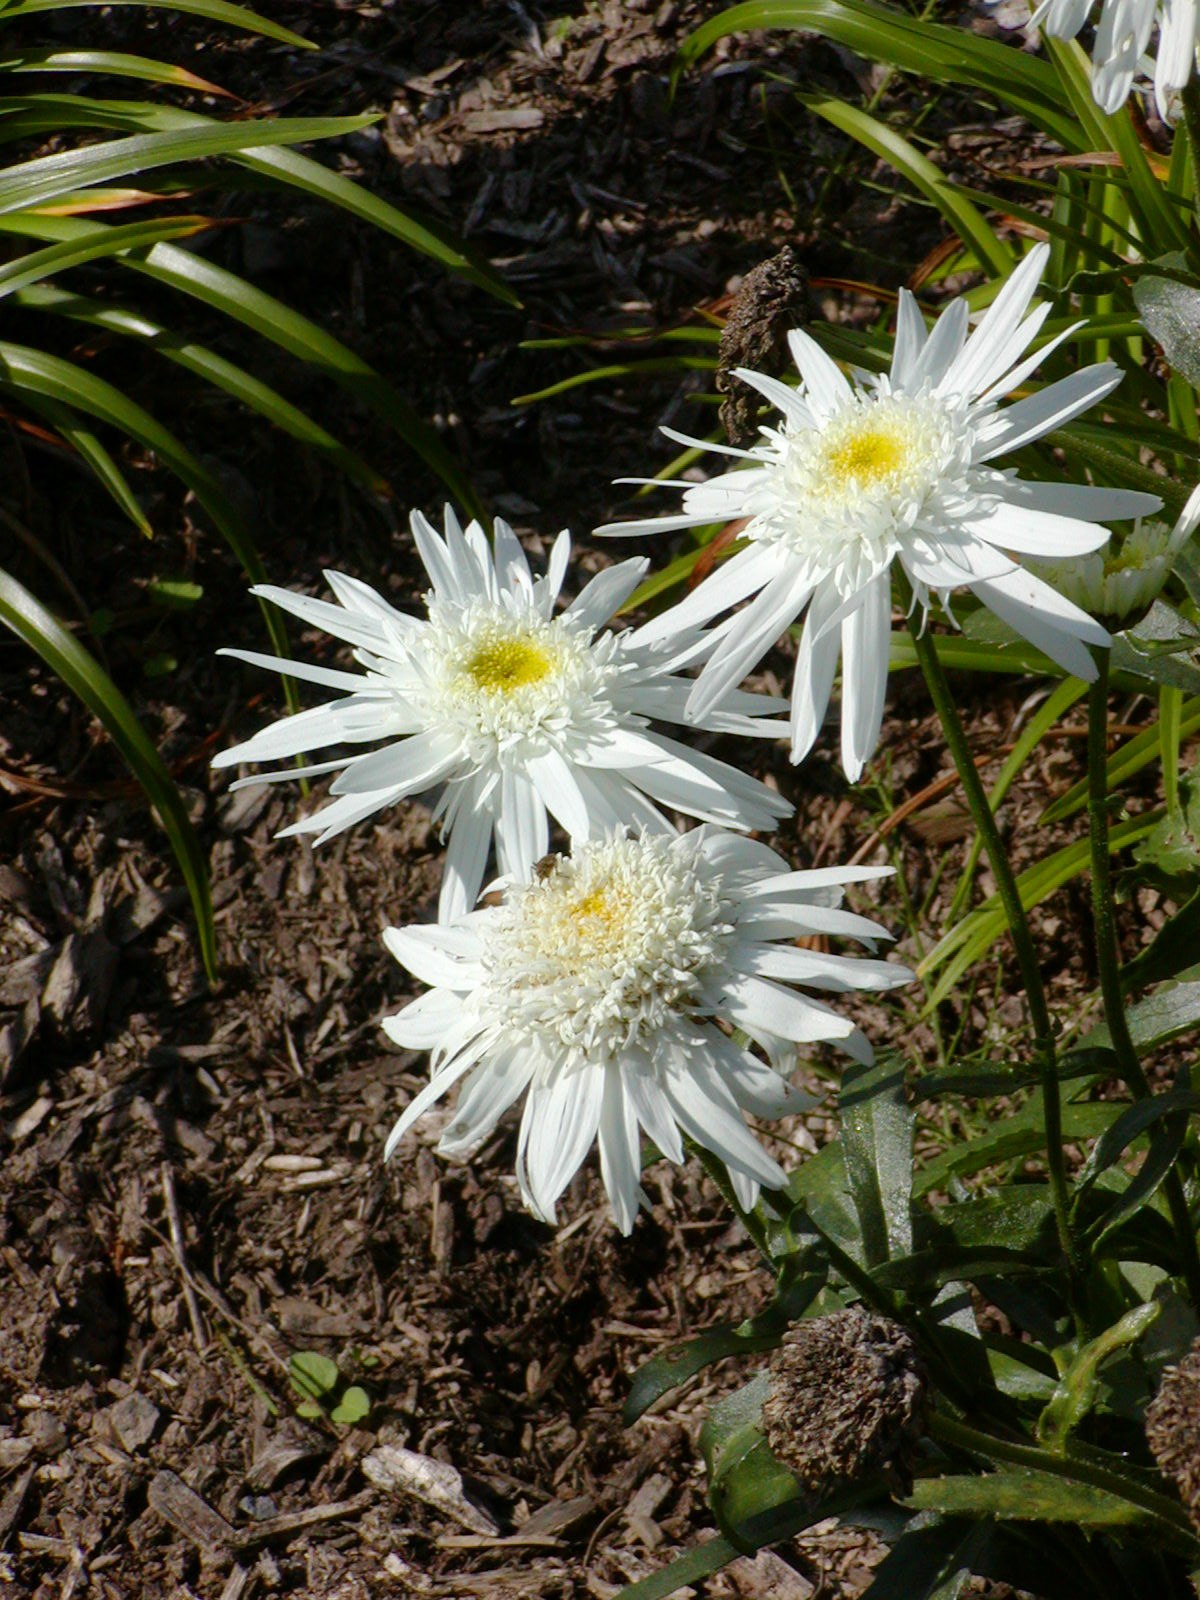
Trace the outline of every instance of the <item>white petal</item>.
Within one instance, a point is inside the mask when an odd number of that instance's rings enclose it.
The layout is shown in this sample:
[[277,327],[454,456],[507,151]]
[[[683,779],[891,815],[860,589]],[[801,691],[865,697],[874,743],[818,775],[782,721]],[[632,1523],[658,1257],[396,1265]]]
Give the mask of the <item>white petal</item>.
[[976,455],[976,461],[983,462],[1013,451],[1065,425],[1108,395],[1121,382],[1121,368],[1107,361],[1075,372],[999,412],[993,424],[986,430],[986,447]]
[[[215,652],[219,656],[230,657],[252,665],[276,671],[297,679],[352,692],[361,690],[369,686],[370,682],[363,674],[346,672],[252,651],[222,647]],[[386,692],[385,686],[381,686],[381,691]]]
[[419,1117],[476,1063],[477,1057],[472,1051],[465,1051],[432,1079],[430,1083],[422,1088],[410,1103],[392,1129],[385,1144],[384,1159],[389,1159],[408,1130]]
[[967,525],[972,534],[1003,550],[1052,558],[1085,554],[1107,544],[1111,536],[1108,527],[1038,509],[1031,505],[1013,505],[1001,502],[986,514],[972,515]]
[[213,761],[214,767],[222,768],[244,762],[275,761],[308,751],[323,745],[363,742],[394,736],[397,721],[403,722],[389,702],[352,695],[338,701],[288,716],[263,729],[243,743],[220,753]]
[[524,1198],[535,1215],[553,1222],[556,1201],[585,1158],[597,1132],[605,1071],[598,1067],[588,1066],[561,1074],[550,1085],[536,1084],[529,1090],[519,1136],[517,1173]]
[[685,1154],[679,1130],[669,1103],[660,1086],[654,1071],[645,1066],[632,1064],[623,1071],[625,1092],[649,1138],[667,1159],[677,1164],[683,1164]]
[[280,838],[317,834],[313,846],[319,846],[393,802],[397,795],[391,787],[365,794],[341,797],[313,814],[299,820],[280,830],[276,836]]
[[[272,585],[252,585],[250,592],[259,598],[268,600],[284,611],[345,641],[376,650],[387,641],[383,624],[375,618],[349,611],[340,605],[303,595]],[[422,625],[415,619],[404,618],[398,612],[395,618],[402,624]]]
[[422,982],[434,988],[447,988],[460,991],[467,991],[482,975],[477,956],[473,958],[465,953],[456,954],[452,948],[457,930],[445,925],[415,924],[403,927],[388,927],[381,936],[385,947],[402,965]]
[[747,1128],[732,1096],[716,1070],[698,1051],[689,1051],[684,1062],[668,1071],[663,1082],[663,1090],[683,1131],[726,1163],[771,1188],[783,1187],[786,1180],[781,1168],[766,1152]]
[[[733,619],[719,647],[705,665],[689,698],[689,718],[697,721],[717,707],[725,694],[735,689],[750,670],[778,641],[782,634],[807,603],[811,590],[803,577],[785,573],[767,586],[757,598]],[[717,574],[708,582],[719,581]]]
[[823,1007],[817,1002],[765,979],[738,976],[722,982],[725,1014],[737,1025],[743,1027],[753,1038],[760,1030],[797,1043],[844,1039],[852,1030],[854,1024]]
[[499,810],[495,822],[499,870],[504,875],[527,880],[535,863],[547,853],[549,838],[546,808],[543,799],[525,773],[507,768],[501,774]]
[[841,726],[842,763],[849,781],[857,783],[866,762],[874,754],[880,735],[888,681],[891,634],[891,577],[886,572],[873,580],[865,589],[863,602],[842,624],[843,696]]
[[718,613],[732,607],[771,581],[780,570],[782,563],[779,553],[770,546],[750,545],[737,553],[719,567],[681,600],[630,634],[627,643],[635,648],[667,638],[707,622]]
[[914,392],[926,384],[937,387],[962,348],[968,332],[969,311],[965,300],[960,298],[951,302],[940,313],[921,352],[905,377],[905,392]]
[[1019,569],[1013,574],[980,582],[971,586],[988,607],[1068,672],[1086,681],[1093,681],[1096,675],[1096,666],[1083,640],[1103,647],[1110,642],[1109,634],[1095,620],[1031,573]]
[[438,908],[438,922],[449,923],[472,910],[478,898],[484,877],[493,828],[493,818],[490,808],[480,803],[477,786],[472,781],[459,802],[449,833]]
[[634,558],[609,568],[593,576],[567,608],[564,614],[592,628],[598,628],[610,619],[626,602],[641,582],[649,567],[649,558]]
[[938,387],[941,392],[971,396],[989,387],[1022,355],[1048,311],[1048,306],[1023,329],[1021,324],[1049,257],[1049,246],[1043,243],[1034,246],[1007,279],[993,303],[986,311]]
[[890,989],[914,982],[915,974],[906,967],[887,962],[829,954],[787,946],[761,945],[739,951],[738,959],[743,968],[752,975],[803,984],[834,992],[848,992],[853,989]]
[[355,759],[332,784],[331,793],[353,795],[394,785],[397,795],[422,792],[446,777],[462,760],[458,739],[440,729],[431,729]]
[[813,425],[813,414],[799,391],[781,380],[749,368],[734,368],[734,375],[762,395],[783,414],[788,424],[794,427],[806,429]]
[[438,1145],[439,1154],[457,1156],[478,1145],[491,1134],[501,1117],[526,1089],[534,1069],[534,1057],[513,1048],[493,1050],[460,1092],[452,1121],[446,1126]]
[[439,598],[454,601],[464,601],[473,591],[464,590],[447,547],[428,520],[418,509],[410,513],[410,527],[418,552]]
[[835,632],[819,636],[822,610],[837,598],[833,590],[819,591],[811,607],[801,635],[793,678],[791,709],[791,759],[794,764],[800,762],[810,751],[820,733],[827,711],[840,649],[840,636]]
[[446,989],[431,989],[422,994],[399,1012],[383,1018],[381,1024],[385,1032],[401,1049],[437,1051],[453,1026],[461,1017],[463,1002],[462,996]]
[[854,390],[841,369],[812,337],[799,328],[788,333],[788,346],[805,385],[805,397],[821,419],[829,417],[853,397]]
[[498,586],[502,591],[532,593],[533,582],[527,559],[517,538],[510,526],[500,518],[495,518],[493,538],[494,564]]
[[622,1071],[611,1065],[604,1072],[603,1096],[598,1126],[598,1133],[601,1173],[618,1228],[625,1235],[632,1233],[641,1194],[640,1176],[641,1156],[637,1114],[625,1090]]
[[572,768],[556,750],[548,750],[544,754],[529,761],[526,767],[529,778],[546,808],[554,815],[573,840],[584,841],[591,835],[591,823],[588,808]]

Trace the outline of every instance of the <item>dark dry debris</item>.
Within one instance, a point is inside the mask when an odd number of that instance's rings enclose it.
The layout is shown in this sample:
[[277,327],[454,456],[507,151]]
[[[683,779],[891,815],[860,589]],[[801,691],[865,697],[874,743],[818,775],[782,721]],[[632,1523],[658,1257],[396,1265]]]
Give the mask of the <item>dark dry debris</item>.
[[924,1429],[923,1413],[928,1379],[913,1340],[901,1324],[854,1307],[798,1323],[771,1359],[771,1389],[763,1408],[767,1438],[776,1456],[792,1471],[817,1502],[835,1492],[881,1474],[897,1494],[911,1489],[911,1454]]
[[1179,1363],[1165,1370],[1157,1393],[1146,1412],[1146,1434],[1152,1454],[1164,1476],[1174,1482],[1192,1523],[1200,1530],[1200,1342],[1199,1338]]

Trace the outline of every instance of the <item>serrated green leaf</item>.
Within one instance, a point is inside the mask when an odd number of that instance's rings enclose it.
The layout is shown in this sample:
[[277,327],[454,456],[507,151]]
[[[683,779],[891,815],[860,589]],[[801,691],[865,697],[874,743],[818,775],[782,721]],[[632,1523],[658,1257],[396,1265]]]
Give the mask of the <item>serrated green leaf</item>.
[[1173,252],[1147,265],[1175,268],[1171,275],[1156,275],[1146,272],[1139,276],[1133,287],[1134,301],[1148,331],[1161,348],[1170,366],[1196,385],[1200,385],[1200,288],[1193,282],[1179,282],[1179,274],[1187,274],[1187,261],[1182,252]]
[[1054,1394],[1039,1418],[1036,1431],[1040,1441],[1055,1452],[1062,1452],[1068,1438],[1079,1426],[1093,1408],[1098,1397],[1100,1368],[1110,1356],[1139,1340],[1160,1316],[1161,1308],[1157,1303],[1151,1302],[1133,1308],[1100,1335],[1086,1344],[1073,1359],[1063,1374]]
[[73,636],[11,575],[0,569],[0,621],[40,655],[63,682],[97,717],[158,813],[185,880],[196,919],[201,960],[211,981],[217,978],[216,944],[207,861],[176,785],[119,688]]
[[1095,1528],[1138,1526],[1154,1520],[1139,1507],[1105,1490],[1035,1470],[999,1471],[981,1476],[947,1476],[919,1480],[904,1503],[916,1510],[931,1510],[950,1515],[1066,1524]]

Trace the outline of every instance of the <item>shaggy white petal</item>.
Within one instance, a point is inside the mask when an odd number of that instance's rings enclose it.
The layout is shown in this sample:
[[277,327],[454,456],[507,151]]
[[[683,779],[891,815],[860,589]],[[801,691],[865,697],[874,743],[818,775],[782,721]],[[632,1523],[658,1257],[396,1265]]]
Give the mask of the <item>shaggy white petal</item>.
[[[742,772],[677,744],[654,746],[646,728],[651,719],[769,737],[778,732],[779,699],[738,693],[732,708],[698,720],[686,704],[693,680],[677,675],[719,643],[698,629],[612,633],[604,626],[641,581],[647,563],[638,557],[592,577],[572,604],[556,610],[570,555],[569,534],[556,537],[545,576],[535,579],[513,530],[498,520],[491,543],[477,522],[463,528],[448,507],[440,534],[419,511],[411,516],[412,537],[432,582],[425,617],[406,616],[361,580],[327,572],[337,605],[265,586],[259,593],[352,644],[361,673],[302,665],[254,652],[227,652],[254,665],[285,672],[341,693],[340,699],[281,720],[216,758],[215,766],[282,760],[326,746],[374,744],[373,750],[308,765],[307,776],[335,772],[330,804],[284,829],[283,834],[316,835],[319,844],[381,809],[410,797],[426,796],[449,844],[438,917],[450,921],[470,908],[481,888],[492,846],[504,875],[528,875],[549,846],[548,812],[575,839],[616,826],[671,827],[659,805],[743,829],[769,826],[792,809],[776,793]],[[755,551],[751,588],[777,557]],[[302,775],[286,767],[260,775],[265,782]]]
[[[642,1129],[669,1161],[684,1160],[683,1133],[717,1155],[751,1198],[761,1184],[782,1185],[785,1176],[743,1122],[743,1112],[776,1117],[810,1103],[775,1068],[796,1059],[788,1041],[835,1041],[859,1057],[870,1049],[850,1019],[787,986],[793,982],[845,992],[911,981],[902,966],[776,945],[766,919],[779,919],[784,940],[821,929],[873,943],[887,932],[867,919],[829,910],[843,882],[881,875],[888,869],[850,868],[794,873],[765,845],[705,826],[689,834],[612,832],[544,862],[533,877],[504,884],[502,900],[450,925],[387,930],[386,948],[434,989],[384,1023],[396,1042],[433,1050],[436,1074],[402,1115],[388,1143],[389,1154],[422,1111],[470,1070],[439,1148],[458,1156],[491,1132],[504,1112],[526,1093],[518,1140],[517,1175],[523,1198],[535,1215],[553,1221],[558,1200],[595,1140],[615,1221],[627,1233],[646,1198],[640,1181]],[[726,1037],[728,1026],[743,1026],[769,1057],[765,1062]]]
[[[1195,71],[1198,17],[1196,0],[1101,0],[1100,16],[1092,49],[1092,93],[1098,105],[1111,115],[1121,109],[1138,75],[1157,21],[1159,38],[1154,74],[1155,97],[1159,114],[1170,123],[1179,115],[1178,95]],[[1032,19],[1054,37],[1072,38],[1079,33],[1092,11],[1091,0],[1045,0]]]
[[[1076,609],[1064,611],[1046,587],[1024,579],[1016,557],[1093,550],[1109,538],[1103,521],[1145,515],[1161,504],[1155,496],[1083,485],[1026,483],[991,462],[1042,437],[1100,403],[1122,376],[1115,364],[1100,362],[1003,407],[1000,400],[1030,376],[1039,362],[1031,349],[1051,309],[1033,303],[1050,248],[1038,244],[1024,257],[972,328],[965,299],[947,305],[928,334],[915,299],[901,292],[892,367],[886,376],[855,372],[847,379],[811,336],[796,329],[789,338],[802,383],[793,391],[777,379],[739,369],[739,376],[778,406],[782,417],[745,453],[746,466],[684,488],[682,515],[666,520],[680,527],[737,519],[743,548],[641,632],[664,645],[706,625],[712,644],[687,702],[691,716],[717,717],[742,678],[804,612],[792,697],[791,759],[801,761],[817,739],[827,710],[839,656],[842,662],[841,753],[847,776],[856,781],[877,746],[883,717],[890,649],[892,564],[898,559],[911,580],[915,607],[926,612],[936,599],[949,611],[951,590],[967,586],[1016,629],[1074,672],[1089,660],[1087,647],[1108,637]],[[612,525],[601,532],[659,531],[666,521]]]

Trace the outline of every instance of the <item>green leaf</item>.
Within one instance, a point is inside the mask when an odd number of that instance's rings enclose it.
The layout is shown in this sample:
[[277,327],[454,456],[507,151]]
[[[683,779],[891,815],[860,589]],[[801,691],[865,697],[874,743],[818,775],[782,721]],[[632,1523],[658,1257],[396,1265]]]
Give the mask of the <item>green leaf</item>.
[[151,579],[147,586],[147,593],[152,602],[166,609],[179,610],[192,608],[203,596],[204,591],[202,586],[192,581],[180,579]]
[[110,226],[102,233],[32,251],[0,267],[0,298],[54,274],[98,258],[118,254],[124,250],[148,247],[161,241],[191,237],[212,226],[210,219],[196,215]]
[[170,331],[141,313],[70,293],[52,285],[39,285],[19,292],[15,301],[25,308],[44,311],[143,342],[163,358],[220,388],[274,425],[324,456],[337,468],[372,493],[390,497],[391,487],[378,472],[270,386],[210,349]]
[[[918,1196],[947,1188],[952,1177],[964,1178],[987,1167],[1023,1157],[1045,1148],[1044,1118],[1041,1094],[1037,1093],[1016,1113],[991,1127],[981,1136],[955,1145],[920,1166],[914,1177],[914,1191]],[[1067,1140],[1088,1141],[1099,1136],[1124,1110],[1123,1106],[1107,1102],[1075,1104],[1068,1102],[1063,1108],[1063,1135]]]
[[765,1371],[741,1389],[717,1402],[711,1409],[701,1430],[700,1441],[708,1473],[709,1499],[723,1533],[735,1543],[741,1542],[740,1527],[756,1516],[796,1500],[802,1492],[795,1476],[778,1462],[767,1443],[763,1429],[762,1407],[770,1389],[770,1377]]
[[[923,976],[941,967],[945,968],[927,1004],[932,1009],[952,992],[963,974],[1003,939],[1008,922],[998,893],[949,930],[919,964],[917,971]],[[1061,848],[1021,873],[1016,880],[1022,904],[1027,910],[1040,903],[1061,886],[1088,869],[1091,847],[1086,839]],[[1162,815],[1157,811],[1116,824],[1109,832],[1109,851],[1114,853],[1148,835]]]
[[96,661],[58,621],[11,575],[0,569],[0,621],[37,652],[63,682],[100,721],[158,813],[185,880],[196,919],[200,952],[206,974],[215,982],[217,970],[216,945],[207,862],[176,785],[124,696]]
[[[1128,1008],[1126,1013],[1132,1038],[1140,1054],[1147,1054],[1161,1045],[1200,1026],[1200,965],[1195,965],[1179,973],[1179,981],[1162,986],[1151,995]],[[1088,1045],[1111,1045],[1107,1024],[1100,1024],[1089,1033],[1083,1042]]]
[[264,118],[224,124],[201,118],[201,125],[112,139],[11,165],[0,174],[0,214],[43,205],[70,189],[95,185],[175,163],[259,150],[275,145],[343,137],[370,125],[378,118],[367,116],[342,118]]
[[962,1521],[946,1520],[934,1516],[914,1519],[914,1523],[892,1547],[884,1560],[874,1571],[868,1592],[869,1600],[959,1600],[975,1572],[977,1563],[994,1536],[992,1527],[977,1525],[964,1529]]
[[354,1425],[368,1416],[371,1409],[371,1401],[365,1390],[358,1386],[351,1386],[346,1388],[337,1404],[330,1413],[330,1420],[339,1424]]
[[[247,8],[221,0],[169,0],[170,11],[199,16],[209,21],[261,35],[298,49],[314,50],[320,47],[276,22],[270,21]],[[98,7],[100,0],[10,0],[0,11],[0,23],[39,13]],[[162,7],[165,0],[104,0],[105,6]]]
[[750,0],[715,15],[685,39],[676,58],[675,77],[722,38],[734,33],[761,28],[791,28],[819,33],[866,58],[884,61],[927,79],[981,89],[1024,115],[1069,150],[1087,149],[1077,122],[1063,106],[1061,89],[1054,71],[1042,60],[966,32],[861,0]]
[[987,273],[1000,279],[1008,276],[1016,262],[1012,251],[952,180],[890,127],[843,101],[798,92],[796,98],[808,109],[849,135],[891,166],[933,204]]
[[306,1397],[323,1402],[337,1390],[341,1375],[335,1361],[317,1352],[303,1351],[291,1354],[288,1365],[289,1375],[295,1389]]
[[1034,1470],[1011,1470],[979,1476],[949,1476],[919,1480],[904,1503],[916,1510],[931,1510],[950,1515],[1052,1523],[1059,1522],[1081,1527],[1128,1527],[1158,1520],[1123,1498],[1093,1486]]
[[[1194,958],[1200,947],[1200,889],[1162,927],[1149,945],[1120,970],[1122,989],[1126,992],[1174,977],[1185,968],[1194,964]],[[1149,845],[1153,835],[1144,844]]]
[[1128,673],[1194,694],[1200,691],[1200,667],[1183,658],[1184,653],[1200,650],[1200,633],[1170,605],[1159,599],[1147,615],[1134,627],[1118,635],[1112,648],[1111,661],[1113,670]]
[[1099,1394],[1099,1369],[1111,1355],[1138,1341],[1159,1317],[1162,1307],[1153,1301],[1133,1308],[1100,1335],[1085,1345],[1074,1358],[1064,1373],[1053,1396],[1039,1418],[1036,1431],[1040,1441],[1059,1454],[1065,1449],[1066,1441],[1094,1407]]
[[895,1256],[907,1256],[912,1250],[911,1190],[914,1117],[905,1100],[903,1058],[883,1053],[871,1067],[855,1063],[844,1070],[839,1103],[846,1174],[852,1199],[860,1221],[865,1262],[871,1268]]
[[98,50],[62,50],[51,48],[23,48],[20,53],[0,58],[0,73],[31,73],[102,74],[136,79],[227,97],[229,92],[219,86],[181,67],[136,55]]
[[[22,393],[28,391],[88,412],[122,429],[158,455],[182,481],[190,487],[255,583],[266,582],[266,574],[247,526],[214,477],[185,449],[175,436],[113,386],[81,368],[41,351],[0,341],[0,380]],[[274,607],[263,606],[267,626],[278,655],[289,655],[286,631]]]
[[71,447],[85,460],[117,505],[144,537],[153,538],[153,529],[139,502],[116,463],[94,432],[81,421],[69,407],[45,395],[34,395],[27,391],[22,394],[23,405],[43,416]]
[[1120,1161],[1133,1142],[1164,1117],[1200,1110],[1200,1097],[1190,1092],[1186,1084],[1162,1094],[1137,1101],[1126,1107],[1120,1116],[1098,1139],[1076,1180],[1076,1190],[1083,1190],[1092,1184],[1100,1174]]

